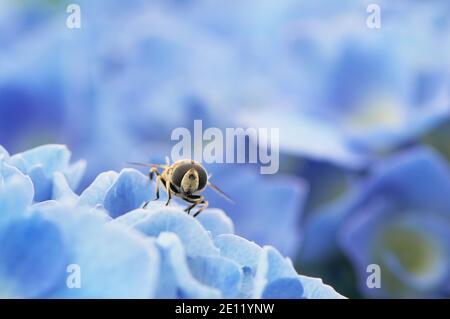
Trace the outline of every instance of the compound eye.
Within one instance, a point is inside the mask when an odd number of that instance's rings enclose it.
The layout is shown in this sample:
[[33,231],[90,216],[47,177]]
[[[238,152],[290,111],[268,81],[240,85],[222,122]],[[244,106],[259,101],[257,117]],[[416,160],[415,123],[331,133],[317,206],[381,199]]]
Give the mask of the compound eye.
[[193,166],[194,166],[198,174],[199,178],[199,183],[198,190],[201,190],[205,188],[207,183],[208,176],[206,171],[202,166],[198,164],[194,164]]
[[191,163],[184,163],[186,164],[181,164],[175,168],[172,174],[172,182],[178,187],[182,186],[181,185],[181,182],[184,176],[187,172],[189,170],[195,165]]

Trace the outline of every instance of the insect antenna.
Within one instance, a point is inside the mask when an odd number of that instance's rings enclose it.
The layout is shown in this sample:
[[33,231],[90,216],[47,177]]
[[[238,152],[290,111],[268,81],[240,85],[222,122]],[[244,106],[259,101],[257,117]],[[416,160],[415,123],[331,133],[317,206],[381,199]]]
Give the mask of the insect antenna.
[[215,191],[222,197],[231,203],[235,203],[230,197],[217,186],[208,181],[207,185],[210,187]]
[[149,167],[153,167],[166,168],[167,166],[168,165],[158,164],[143,163],[139,162],[125,162],[128,164],[140,166]]

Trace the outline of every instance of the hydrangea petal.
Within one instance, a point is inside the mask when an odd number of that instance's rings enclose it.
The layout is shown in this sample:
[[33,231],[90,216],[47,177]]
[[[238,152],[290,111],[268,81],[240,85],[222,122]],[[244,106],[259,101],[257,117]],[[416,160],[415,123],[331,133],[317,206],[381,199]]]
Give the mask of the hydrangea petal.
[[242,283],[242,278],[243,274],[240,266],[235,262],[227,258],[216,256],[198,256],[196,257],[188,258],[189,267],[194,277],[199,281],[207,286],[219,289],[222,293],[223,297],[228,298],[236,298],[239,294],[239,290]]
[[71,203],[75,204],[78,200],[78,196],[73,192],[68,183],[64,175],[60,172],[56,172],[54,173],[53,184],[52,199],[57,200],[62,202],[63,201],[67,203]]
[[0,160],[0,226],[8,222],[12,218],[20,216],[32,202],[34,194],[34,189],[30,178],[21,173],[18,169],[7,164],[2,160]]
[[[233,199],[235,203],[229,203],[219,198],[217,202],[223,210],[227,212],[232,220],[240,220],[235,225],[236,232],[260,245],[269,244],[278,247],[283,254],[292,256],[297,253],[300,242],[300,221],[302,213],[302,208],[307,192],[307,185],[300,179],[287,176],[263,176],[252,167],[233,167],[232,173],[225,168],[214,171],[214,178],[220,181],[220,185]],[[267,232],[267,225],[277,225],[277,231]],[[258,196],[247,196],[250,189]],[[216,195],[211,193],[208,198],[213,199]]]
[[[263,295],[266,288],[273,282],[280,279],[288,279],[290,278],[297,279],[297,274],[289,258],[284,258],[277,250],[269,246],[264,246],[261,253],[255,278],[254,297],[259,298]],[[275,285],[271,288],[277,288],[284,283],[291,289],[297,286],[285,281],[283,281]],[[297,298],[302,297],[303,288],[296,291]],[[290,293],[295,293],[291,291]]]
[[[283,136],[285,136],[280,146],[282,150],[290,154],[308,157],[317,160],[325,160],[345,167],[354,168],[359,168],[364,166],[367,162],[367,155],[361,152],[352,145],[345,134],[338,127],[314,117],[303,114],[297,114],[293,116],[289,113],[272,112],[274,110],[264,110],[256,114],[253,112],[249,113],[245,111],[238,115],[240,119],[245,125],[252,127],[278,127],[283,128]],[[302,139],[297,137],[302,135]]]
[[349,213],[354,201],[356,190],[352,190],[347,195],[340,199],[313,213],[306,221],[304,227],[304,232],[302,244],[302,248],[300,254],[301,261],[307,263],[318,263],[335,255],[338,251],[338,245],[336,240],[338,232],[342,224]]
[[183,244],[188,256],[196,256],[219,255],[219,250],[215,247],[209,234],[196,219],[182,211],[181,209],[174,207],[162,207],[154,210],[142,209],[138,209],[122,216],[114,221],[126,225],[130,225],[148,236],[156,237],[162,232],[172,232],[177,234]]
[[216,247],[220,248],[220,255],[236,262],[241,268],[243,274],[242,283],[239,294],[239,298],[251,298],[254,287],[254,278],[262,249],[256,244],[241,237],[231,234],[221,234],[214,239]]
[[38,202],[51,199],[53,187],[53,173],[58,171],[64,173],[69,185],[73,190],[77,187],[81,177],[84,172],[85,166],[84,161],[80,161],[72,165],[69,164],[71,153],[65,145],[50,144],[37,147],[27,151],[13,155],[8,162],[19,169],[25,174],[30,176],[33,182],[35,190],[35,195],[34,200]]
[[331,286],[324,284],[320,278],[316,278],[300,275],[299,274],[299,279],[303,286],[303,297],[309,299],[343,299],[346,298],[334,290]]
[[64,171],[64,174],[68,182],[70,187],[74,190],[76,190],[81,181],[86,169],[87,164],[85,160],[79,160],[66,168]]
[[162,257],[160,284],[156,296],[158,298],[220,298],[221,294],[219,290],[202,284],[193,277],[188,266],[186,259],[186,253],[180,240],[174,233],[163,232],[159,236],[156,241],[161,251],[161,259]]
[[[448,256],[450,255],[450,243],[448,239],[448,230],[449,224],[440,216],[436,216],[407,211],[397,211],[387,204],[371,203],[345,224],[339,235],[340,243],[344,252],[348,255],[354,266],[359,280],[360,290],[369,297],[425,297],[434,296],[433,291],[438,291],[447,277],[450,267]],[[366,285],[367,275],[366,265],[378,263],[385,273],[391,275],[390,285],[382,285],[380,289],[371,289]],[[420,272],[415,266],[414,261],[420,261]],[[388,236],[394,232],[394,236]]]
[[79,265],[81,272],[81,289],[70,289],[63,283],[58,291],[54,293],[51,297],[90,298],[148,298],[154,295],[159,274],[159,264],[160,260],[158,250],[154,246],[138,233],[108,222],[100,215],[65,206],[55,202],[47,205],[36,205],[34,213],[39,213],[58,227],[67,245],[66,249],[70,253],[68,263]]
[[216,237],[214,240],[215,245],[219,248],[221,256],[229,258],[233,260],[237,263],[242,267],[249,267],[254,274],[256,271],[262,250],[263,249],[254,243],[236,235],[228,234],[224,234]]
[[19,219],[9,224],[0,234],[0,295],[15,298],[32,298],[46,296],[60,283],[65,281],[65,271],[68,260],[62,237],[58,229],[51,223],[38,216],[34,215],[27,218]]
[[50,176],[55,171],[61,171],[65,169],[69,162],[71,154],[65,145],[50,144],[37,147],[21,153],[14,155],[10,158],[10,163],[20,169],[23,173],[27,174],[29,170],[37,165],[42,165],[45,176]]
[[288,258],[283,257],[276,249],[270,246],[264,246],[263,249],[264,253],[260,259],[266,259],[268,266],[266,275],[266,279],[270,282],[280,278],[296,278],[297,274],[293,266],[292,261]]
[[210,231],[213,237],[223,234],[234,234],[234,226],[231,220],[222,210],[218,209],[207,209],[198,216],[197,219],[203,226],[206,230]]
[[241,268],[243,273],[242,283],[239,295],[239,298],[252,298],[252,295],[254,287],[254,273],[252,269],[249,267],[245,266]]
[[336,292],[329,286],[323,284],[321,280],[298,275],[289,258],[284,258],[275,248],[266,245],[263,250],[255,279],[254,297],[263,297],[272,298],[276,297],[297,298],[342,298],[342,296]]
[[148,177],[136,170],[127,168],[121,171],[112,185],[108,190],[104,200],[103,206],[107,209],[112,217],[115,218],[125,213],[141,207],[143,203],[150,199],[150,182]]
[[407,151],[393,157],[378,166],[373,178],[366,192],[361,200],[364,200],[372,194],[376,192],[389,198],[396,202],[401,202],[416,210],[431,211],[439,212],[448,216],[450,210],[448,208],[448,199],[450,195],[450,170],[447,164],[443,158],[435,152],[428,148],[424,147],[419,147]]
[[78,204],[81,206],[86,205],[91,207],[95,207],[99,205],[103,205],[104,200],[108,190],[113,184],[116,179],[117,179],[118,173],[113,171],[107,171],[109,172],[104,172],[98,175],[92,183],[81,193]]
[[43,201],[51,199],[52,195],[52,179],[45,175],[43,165],[39,164],[34,166],[27,171],[27,175],[32,179],[35,190],[35,194],[34,199],[37,202]]
[[[408,150],[390,158],[378,166],[364,191],[355,201],[355,207],[342,226],[338,237],[343,251],[350,259],[356,271],[362,293],[374,297],[392,296],[397,297],[433,297],[437,291],[442,290],[443,281],[448,282],[445,278],[450,268],[448,257],[450,251],[448,239],[448,199],[450,195],[450,171],[444,160],[429,148],[420,147]],[[366,266],[373,263],[382,265],[383,270],[390,273],[390,285],[384,284],[381,289],[369,289],[366,284],[367,275]],[[422,268],[418,273],[410,272],[417,267]],[[402,258],[404,265],[399,267],[398,258]],[[416,265],[414,263],[419,260],[423,261]],[[394,231],[395,235],[388,236]]]
[[9,154],[5,148],[1,145],[0,146],[0,162],[2,159],[5,160],[9,159]]
[[261,298],[268,299],[301,299],[303,291],[303,286],[301,282],[296,278],[282,278],[275,280],[267,285],[264,290],[262,294]]

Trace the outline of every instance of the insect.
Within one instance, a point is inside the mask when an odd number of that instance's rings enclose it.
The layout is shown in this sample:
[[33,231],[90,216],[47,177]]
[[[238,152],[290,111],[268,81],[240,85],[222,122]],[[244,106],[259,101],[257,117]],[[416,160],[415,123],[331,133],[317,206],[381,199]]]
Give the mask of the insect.
[[[173,195],[182,199],[191,204],[184,211],[190,214],[190,211],[198,205],[203,205],[193,216],[195,217],[208,207],[208,202],[200,193],[209,187],[217,192],[228,201],[232,202],[229,196],[216,186],[209,181],[210,177],[203,166],[199,163],[193,160],[187,159],[183,159],[171,164],[167,161],[166,165],[160,164],[149,164],[129,162],[129,164],[151,167],[148,175],[151,182],[156,174],[156,198],[153,200],[158,200],[160,196],[160,184],[166,190],[168,197],[165,205],[167,206],[171,200]],[[144,204],[143,209],[148,205],[149,201]],[[158,169],[162,169],[161,173]]]

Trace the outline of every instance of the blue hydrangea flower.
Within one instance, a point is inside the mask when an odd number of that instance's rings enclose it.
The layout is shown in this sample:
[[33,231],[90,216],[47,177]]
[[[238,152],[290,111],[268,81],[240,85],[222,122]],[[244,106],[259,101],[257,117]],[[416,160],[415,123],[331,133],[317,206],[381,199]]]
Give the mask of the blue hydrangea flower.
[[[33,179],[12,165],[7,152],[0,147],[0,246],[0,295],[15,298],[229,298],[343,298],[332,287],[323,284],[321,280],[298,275],[289,259],[283,257],[275,248],[268,246],[262,247],[234,234],[234,226],[230,219],[220,209],[208,209],[197,218],[187,215],[177,204],[166,207],[162,201],[151,202],[147,209],[138,208],[148,199],[149,182],[146,176],[133,169],[124,170],[120,173],[108,172],[100,174],[93,184],[78,196],[71,190],[67,177],[60,171],[53,172],[52,199],[33,203],[34,193]],[[33,166],[56,168],[52,157],[44,156],[40,161],[34,161]],[[74,274],[73,269],[78,270],[79,286],[70,286],[70,280]],[[18,153],[17,158],[29,158]]]
[[[417,148],[396,156],[377,166],[368,184],[354,199],[345,216],[339,231],[339,237],[342,248],[352,262],[359,279],[361,290],[369,296],[386,297],[442,297],[449,292],[450,254],[450,215],[450,170],[445,160],[431,150],[424,148]],[[368,275],[366,269],[369,264],[378,264],[381,269],[381,289],[369,289],[366,283]]]
[[[17,189],[17,197],[3,198],[6,213],[20,201],[27,208],[31,192],[27,190],[32,181],[34,202],[53,199],[71,208],[103,213],[105,219],[120,218],[152,196],[152,187],[144,176],[132,171],[97,173],[109,169],[120,170],[127,160],[159,159],[170,153],[170,131],[179,126],[190,128],[194,119],[202,119],[205,126],[223,127],[280,127],[282,153],[292,157],[286,167],[288,173],[306,177],[309,189],[305,215],[302,210],[307,188],[295,178],[264,178],[246,169],[238,174],[246,179],[220,178],[222,188],[229,191],[238,204],[232,207],[208,194],[234,221],[237,233],[261,245],[272,244],[285,255],[294,257],[299,249],[300,234],[304,237],[302,256],[315,262],[338,252],[336,235],[360,194],[360,180],[348,179],[348,188],[334,192],[342,178],[324,172],[322,165],[306,165],[306,170],[298,170],[304,161],[332,164],[344,169],[353,177],[355,171],[365,168],[387,150],[395,150],[410,142],[448,118],[449,30],[448,5],[446,1],[409,5],[382,1],[382,30],[370,30],[363,26],[367,13],[358,1],[348,0],[333,4],[326,0],[315,1],[313,5],[307,1],[287,0],[274,2],[253,0],[237,4],[224,0],[211,5],[201,1],[130,1],[125,4],[117,1],[79,1],[82,11],[82,30],[70,30],[64,27],[65,4],[61,2],[48,4],[2,2],[0,28],[0,130],[1,142],[14,152],[41,143],[67,142],[76,153],[88,159],[90,164],[78,190],[76,185],[84,169],[82,163],[71,165],[62,151],[47,146],[24,159],[9,155],[0,149],[5,177],[12,189]],[[224,232],[226,225],[212,226],[213,217],[205,213],[205,226],[212,233]],[[153,244],[159,247],[176,246],[173,239],[159,239]],[[250,187],[261,198],[244,196]],[[275,231],[268,231],[266,226],[276,222],[280,227]],[[16,177],[15,167],[28,177]],[[336,25],[331,31],[324,25]],[[250,286],[251,280],[244,280],[244,285]],[[130,185],[140,185],[129,192]],[[96,19],[85,19],[95,13]],[[203,261],[192,262],[203,266]]]
[[[445,1],[436,2],[425,11],[417,3],[403,11],[401,5],[383,3],[383,12],[388,16],[396,15],[397,19],[385,19],[381,30],[373,32],[341,23],[341,17],[361,22],[367,14],[354,0],[333,6],[326,0],[312,6],[306,2],[287,0],[274,4],[253,2],[231,6],[226,0],[212,6],[202,2],[176,3],[134,1],[126,5],[120,3],[80,1],[83,15],[90,16],[95,10],[96,20],[83,19],[84,27],[71,37],[64,28],[56,28],[50,16],[62,8],[60,3],[53,7],[29,5],[16,8],[11,4],[4,5],[8,21],[34,21],[26,28],[38,32],[39,37],[22,37],[24,26],[9,29],[9,23],[4,23],[5,34],[17,32],[18,40],[7,46],[4,55],[6,61],[13,60],[16,65],[4,69],[7,81],[0,82],[6,98],[0,109],[5,112],[1,119],[15,118],[15,122],[32,117],[39,133],[58,124],[58,128],[77,150],[86,154],[94,168],[114,167],[126,160],[120,154],[140,153],[157,148],[157,143],[168,138],[172,129],[181,126],[190,127],[194,118],[217,127],[244,125],[284,128],[285,132],[281,145],[284,152],[353,167],[366,164],[366,157],[381,150],[393,148],[412,139],[448,117],[446,84],[448,80],[447,44],[448,20]],[[13,142],[6,141],[10,146],[25,139],[34,124],[26,122]],[[39,58],[31,61],[16,53],[22,46],[39,53]],[[65,68],[63,73],[55,62],[60,60],[90,67]],[[16,104],[20,104],[34,116],[18,116],[12,112]],[[331,34],[316,21],[335,22],[336,27]],[[412,37],[419,48],[411,55],[408,39]],[[39,80],[42,86],[29,80],[30,69]],[[105,137],[116,140],[114,148],[104,144]],[[119,24],[124,31],[123,36],[114,31]],[[81,143],[79,137],[89,137],[90,143]],[[102,162],[97,161],[99,150],[105,155]],[[430,59],[429,46],[437,48]],[[26,101],[17,100],[22,96],[29,97]],[[41,116],[45,113],[53,125]],[[14,122],[8,120],[0,129]],[[111,19],[118,22],[111,26]],[[64,89],[70,83],[71,90]],[[257,113],[252,105],[258,106]]]
[[7,222],[9,219],[13,219],[22,215],[23,215],[27,208],[32,203],[34,188],[31,179],[27,176],[23,175],[17,168],[9,165],[5,162],[4,154],[0,148],[0,205],[1,216],[0,225]]
[[[16,114],[7,110],[15,110],[15,104],[43,105],[52,122],[57,124],[58,139],[62,137],[74,151],[89,160],[86,174],[80,183],[82,189],[86,188],[100,172],[108,169],[121,170],[125,162],[130,160],[155,162],[171,152],[170,134],[173,129],[180,126],[191,128],[195,119],[201,119],[205,128],[211,126],[224,128],[236,126],[231,108],[240,108],[236,94],[243,91],[235,89],[235,81],[229,77],[239,69],[240,62],[233,53],[234,41],[224,41],[223,35],[213,32],[201,22],[197,27],[195,12],[188,14],[164,3],[145,3],[138,1],[124,5],[119,3],[80,1],[82,12],[82,28],[78,30],[55,28],[53,23],[41,21],[38,42],[27,38],[23,45],[35,51],[39,48],[39,57],[30,61],[24,58],[14,59],[16,67],[5,69],[5,88],[11,85],[11,79],[17,79],[19,92],[15,95],[6,90],[8,100],[0,104],[0,114],[4,107],[4,119],[16,118]],[[241,200],[242,192],[232,194],[238,204],[232,208],[221,204],[234,220],[243,220],[237,224],[239,233],[261,244],[270,243],[278,247],[283,253],[293,257],[297,254],[299,237],[297,227],[304,195],[303,186],[292,178],[273,181],[262,178],[249,170],[245,170],[245,184],[254,186],[250,180],[258,178],[255,192],[262,194],[274,194],[270,206],[254,200],[250,202]],[[275,218],[273,207],[279,207],[282,212],[280,231],[267,233],[263,225]],[[4,143],[11,147],[17,147],[18,140],[30,140],[21,129],[17,137],[6,137]],[[119,24],[126,27],[123,37],[112,31],[110,22],[112,17]],[[40,87],[29,81],[27,73],[31,69],[39,74]],[[52,198],[47,186],[43,195],[40,186],[35,195],[40,200]],[[55,61],[70,61],[75,67],[58,68]],[[5,52],[5,59],[12,59],[17,43]],[[29,104],[17,102],[16,96],[31,96]],[[256,220],[247,211],[259,216],[260,224],[252,226],[247,220]],[[34,108],[29,107],[30,118],[40,119]],[[194,10],[212,10],[192,3]],[[48,128],[56,127],[42,120],[39,125]],[[92,15],[95,10],[96,21],[83,18]],[[33,130],[33,134],[45,131],[38,128]],[[96,44],[91,43],[94,33],[97,39]],[[243,17],[239,17],[239,23],[244,27]],[[34,128],[32,124],[25,123],[20,125]],[[159,32],[162,23],[166,32]],[[122,80],[126,78],[134,78],[132,82]],[[101,8],[108,5],[108,13]],[[180,37],[180,33],[186,33],[188,37]],[[69,185],[74,189],[73,181],[69,180]],[[58,42],[61,48],[54,50]],[[232,9],[227,3],[222,6]],[[64,89],[70,84],[71,90]],[[42,56],[52,57],[45,60]],[[131,106],[132,112],[126,111]],[[108,140],[115,143],[104,143]],[[134,17],[131,24],[130,16]]]
[[[307,184],[301,179],[294,176],[264,176],[260,174],[257,167],[248,167],[236,165],[221,169],[211,169],[213,183],[217,183],[233,199],[234,203],[230,203],[224,200],[212,191],[208,190],[204,193],[217,207],[225,210],[232,220],[239,221],[236,225],[236,231],[246,238],[256,242],[261,245],[273,245],[284,254],[293,258],[297,255],[300,246],[302,232],[301,221],[303,216],[302,211],[309,189]],[[277,231],[267,232],[267,225],[273,225],[277,224]]]
[[[424,10],[417,4],[406,9],[400,5],[383,2],[383,29],[376,30],[361,29],[340,21],[363,21],[367,14],[360,4],[350,0],[335,5],[323,0],[312,5],[306,1],[287,0],[261,4],[256,0],[236,5],[222,0],[212,6],[204,2],[132,1],[125,5],[119,2],[79,0],[82,11],[82,29],[74,30],[56,26],[64,22],[60,15],[65,9],[62,3],[39,5],[29,3],[19,6],[10,1],[0,5],[5,17],[0,24],[0,47],[1,68],[5,76],[0,79],[0,128],[1,142],[11,147],[63,140],[89,160],[88,171],[81,183],[83,189],[102,171],[108,169],[121,170],[124,162],[132,159],[143,160],[151,156],[163,157],[170,153],[170,132],[176,127],[191,127],[194,119],[203,119],[205,127],[281,127],[281,148],[283,153],[314,160],[325,161],[353,169],[364,167],[381,151],[392,149],[412,140],[448,117],[446,84],[448,80],[448,20],[445,1],[435,2]],[[298,250],[298,238],[294,233],[295,221],[301,217],[303,190],[294,182],[285,186],[294,189],[291,194],[274,198],[274,207],[285,203],[282,233],[291,234],[283,238],[248,223],[246,209],[267,218],[261,226],[277,217],[272,208],[256,201],[246,207],[223,207],[234,220],[239,233],[262,244],[272,243],[286,255],[295,256]],[[31,175],[36,181],[36,200],[51,199],[49,179]],[[256,193],[279,192],[281,181],[274,183],[261,178]],[[331,33],[320,22],[327,21],[336,26]],[[409,44],[412,37],[418,49],[411,53]],[[311,195],[320,194],[324,188],[311,188]],[[437,48],[430,57],[429,47]],[[72,190],[76,183],[68,178]],[[84,19],[95,13],[96,19]],[[330,207],[323,205],[320,210],[327,211]],[[30,60],[29,51],[36,53]],[[116,215],[123,208],[117,206]]]
[[[302,205],[306,192],[306,187],[300,180],[286,177],[282,178],[276,177],[264,178],[253,169],[233,166],[233,170],[216,170],[214,175],[224,189],[231,189],[230,194],[236,203],[230,205],[212,192],[207,193],[220,206],[216,206],[230,212],[230,217],[234,219],[240,219],[243,223],[237,227],[237,231],[246,237],[257,242],[262,245],[269,244],[275,245],[286,255],[295,256],[299,246],[300,237],[299,224]],[[92,183],[81,193],[80,198],[75,199],[72,189],[76,188],[86,165],[83,160],[70,165],[70,151],[63,145],[46,145],[9,157],[6,162],[16,166],[32,178],[35,188],[35,202],[50,199],[60,199],[71,200],[81,205],[86,205],[91,208],[102,207],[114,218],[139,207],[143,202],[155,197],[154,185],[150,183],[148,177],[134,169],[124,169],[119,173],[110,171],[99,174]],[[275,218],[278,225],[278,232],[266,233],[266,225],[275,222]],[[258,197],[246,196],[246,190],[251,188],[260,195]],[[280,212],[273,215],[275,210]],[[238,179],[234,178],[238,174]]]
[[[261,245],[271,244],[276,245],[286,255],[295,256],[300,243],[300,221],[302,205],[306,192],[306,187],[300,180],[293,178],[263,177],[254,170],[240,167],[233,167],[233,170],[214,171],[214,179],[220,181],[221,188],[229,190],[229,195],[233,198],[234,204],[230,204],[212,192],[207,192],[205,196],[213,201],[215,206],[229,212],[229,216],[233,219],[239,219],[243,225],[236,225],[237,232]],[[87,205],[92,208],[99,207],[106,209],[113,218],[119,217],[123,214],[139,207],[146,201],[155,197],[154,184],[150,184],[148,176],[142,174],[134,169],[127,168],[118,173],[112,171],[102,173],[80,194],[79,205]],[[277,222],[277,231],[267,234],[266,225]],[[251,189],[259,196],[248,196],[247,189]]]
[[86,164],[84,160],[80,160],[73,164],[70,163],[71,152],[63,145],[45,145],[11,156],[6,159],[7,163],[18,168],[22,172],[30,177],[33,181],[35,194],[33,199],[37,202],[52,199],[54,195],[53,193],[56,176],[55,173],[59,172],[63,174],[71,188],[76,189],[81,179],[85,169]]
[[[324,285],[320,280],[306,279],[297,274],[290,260],[282,257],[279,252],[269,246],[261,247],[241,237],[233,235],[229,219],[222,213],[215,212],[211,215],[210,211],[206,210],[200,222],[184,213],[179,208],[170,208],[155,204],[147,210],[139,209],[125,214],[113,221],[137,230],[148,236],[157,237],[157,242],[163,250],[164,261],[174,273],[171,279],[173,286],[164,286],[164,290],[160,292],[162,297],[184,297],[195,298],[207,296],[213,298],[219,296],[225,297],[264,298],[295,298],[318,297],[331,298],[340,296],[331,287]],[[214,229],[224,229],[214,235],[201,223],[204,219],[209,219],[209,226],[214,225]],[[206,286],[216,290],[193,289],[190,283],[196,280]],[[187,262],[179,257],[184,254],[187,258]],[[181,275],[190,273],[187,269],[191,270],[191,275]]]
[[[297,31],[291,31],[285,39],[283,56],[290,69],[298,71],[282,75],[292,82],[293,89],[281,79],[274,83],[275,88],[270,91],[275,98],[271,105],[269,96],[255,109],[241,108],[237,117],[246,125],[257,127],[280,127],[284,138],[279,142],[283,152],[297,156],[327,162],[354,169],[368,165],[372,159],[387,150],[393,150],[416,139],[450,117],[448,84],[450,65],[443,52],[449,52],[448,35],[449,31],[448,4],[437,2],[424,10],[421,5],[407,7],[387,1],[382,4],[383,27],[375,31],[357,25],[342,23],[342,19],[349,21],[361,21],[367,17],[356,2],[349,1],[347,6],[326,7],[330,10],[307,10],[305,16],[294,21],[282,20],[289,26],[295,25]],[[334,24],[333,32],[321,26],[323,19]],[[410,39],[414,39],[416,49],[410,53]],[[439,48],[430,57],[429,47]]]

